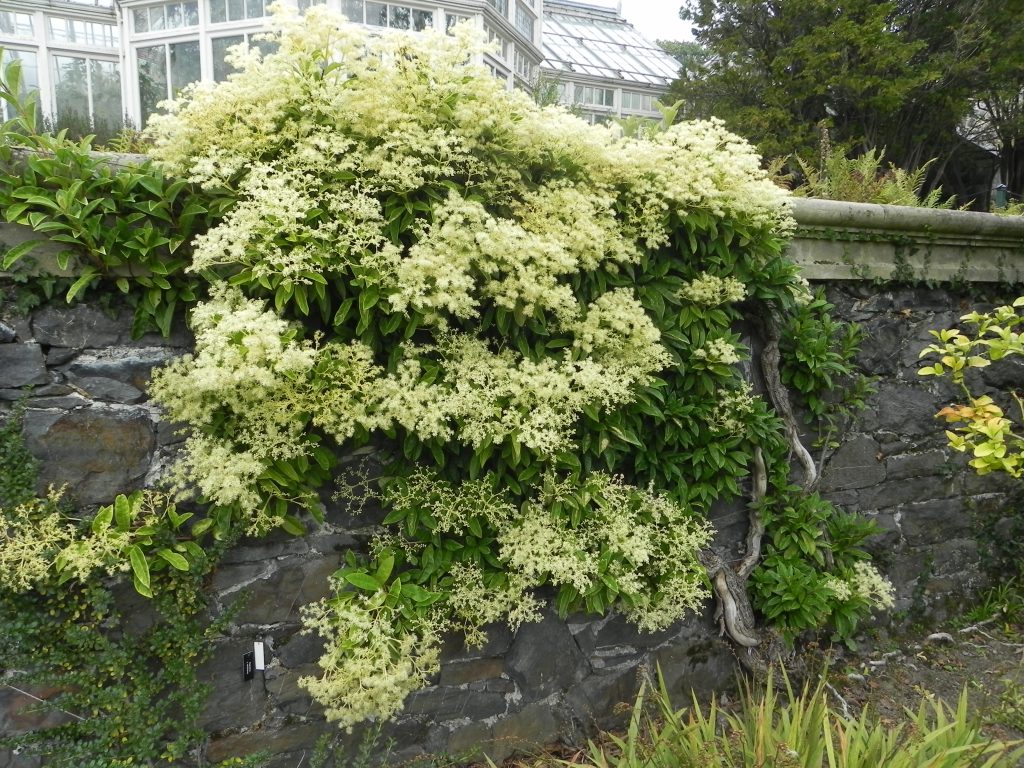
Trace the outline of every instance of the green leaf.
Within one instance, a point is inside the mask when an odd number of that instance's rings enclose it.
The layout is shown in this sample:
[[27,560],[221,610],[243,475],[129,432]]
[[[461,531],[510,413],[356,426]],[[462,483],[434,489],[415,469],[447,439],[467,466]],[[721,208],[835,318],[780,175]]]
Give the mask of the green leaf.
[[166,548],[157,549],[157,554],[172,567],[180,571],[189,571],[189,563],[183,556]]
[[568,614],[570,608],[580,594],[571,586],[565,585],[560,590],[556,599],[556,610],[559,616],[563,618]]
[[36,246],[45,241],[39,240],[29,240],[13,247],[8,250],[3,259],[2,264],[2,269],[7,270]]
[[153,598],[153,594],[150,585],[143,583],[137,576],[133,575],[133,584],[136,591],[141,595],[148,598]]
[[152,596],[151,592],[147,595],[144,591],[137,589],[140,584],[149,590],[150,586],[150,575],[148,562],[144,554],[138,545],[133,545],[128,548],[128,554],[136,584],[136,588],[140,593],[146,596]]
[[116,525],[118,531],[125,532],[129,530],[131,523],[131,505],[127,497],[123,494],[119,494],[116,498],[113,506]]
[[110,524],[113,517],[113,506],[109,505],[100,508],[93,520],[91,526],[91,530],[94,535],[100,535]]
[[378,566],[373,577],[378,583],[382,584],[386,582],[391,575],[395,561],[395,557],[393,553],[385,549],[386,554],[382,553],[378,561]]
[[415,602],[421,604],[429,604],[437,601],[442,595],[442,593],[428,591],[417,585],[409,583],[403,583],[401,591],[402,595],[409,598]]
[[93,268],[89,266],[84,272],[70,287],[65,297],[66,303],[71,303],[77,295],[98,277],[98,272]]
[[360,589],[373,592],[378,591],[382,585],[377,579],[365,572],[356,571],[345,575],[345,581]]
[[294,536],[303,536],[306,532],[305,527],[299,519],[293,515],[284,515],[281,519],[279,524],[282,529]]

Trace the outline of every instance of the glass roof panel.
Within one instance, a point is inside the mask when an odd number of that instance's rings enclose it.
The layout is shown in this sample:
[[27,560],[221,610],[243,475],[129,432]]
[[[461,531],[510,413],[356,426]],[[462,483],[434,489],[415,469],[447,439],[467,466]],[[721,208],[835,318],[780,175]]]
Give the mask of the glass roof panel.
[[542,45],[545,56],[545,67],[664,87],[677,78],[679,70],[678,62],[657,46],[647,40],[628,23],[611,10],[576,4],[552,1],[545,4],[542,32]]

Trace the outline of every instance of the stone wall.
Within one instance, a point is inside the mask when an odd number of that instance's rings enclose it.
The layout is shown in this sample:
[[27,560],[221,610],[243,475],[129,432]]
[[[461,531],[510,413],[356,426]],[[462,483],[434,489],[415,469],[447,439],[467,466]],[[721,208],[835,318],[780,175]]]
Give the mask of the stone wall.
[[[947,383],[916,377],[919,350],[931,340],[927,330],[949,326],[975,301],[967,295],[949,291],[879,286],[861,281],[830,282],[829,294],[843,318],[863,323],[866,333],[860,363],[880,380],[867,409],[838,438],[839,445],[824,458],[823,493],[843,507],[876,516],[885,531],[872,547],[882,566],[898,585],[897,611],[903,616],[942,616],[951,603],[982,585],[987,532],[1009,531],[1020,517],[1006,502],[1012,485],[1002,478],[977,478],[944,448],[942,428],[932,415],[954,395]],[[452,638],[436,684],[411,696],[402,715],[383,729],[381,744],[391,738],[395,763],[429,752],[468,758],[481,748],[497,761],[514,751],[560,741],[577,742],[596,727],[622,722],[621,704],[633,700],[641,673],[660,665],[672,691],[707,690],[732,684],[733,653],[715,632],[709,608],[669,631],[640,635],[619,617],[558,619],[552,615],[513,634],[493,626],[486,647],[468,652]],[[155,479],[181,439],[146,401],[146,382],[152,368],[189,348],[187,333],[131,340],[128,317],[112,318],[96,308],[52,306],[18,317],[0,316],[0,410],[26,398],[25,436],[32,452],[44,462],[40,488],[51,482],[67,483],[81,504],[94,505]],[[270,767],[306,765],[318,736],[337,732],[296,682],[304,674],[315,674],[321,647],[314,638],[299,634],[299,607],[326,594],[328,577],[339,565],[343,551],[364,542],[375,519],[373,510],[355,517],[340,507],[329,511],[326,524],[303,539],[277,534],[264,541],[245,542],[230,553],[214,575],[215,611],[243,598],[243,608],[201,672],[214,689],[202,720],[210,736],[205,756],[212,761],[267,748],[273,755]],[[28,728],[37,721],[26,698],[0,691],[0,731]],[[248,683],[241,679],[241,657],[256,639],[268,643],[267,671]],[[981,381],[984,387],[1003,388],[1021,382],[1020,363],[985,368]],[[738,543],[743,533],[743,512],[725,509],[715,522]],[[338,750],[354,752],[362,736],[360,730],[340,737]],[[30,768],[21,757],[6,755],[6,765]]]
[[[595,729],[622,719],[615,705],[634,699],[641,673],[660,665],[671,688],[710,690],[732,682],[732,653],[712,635],[709,613],[690,619],[669,631],[641,636],[620,618],[571,617],[567,622],[549,614],[542,622],[524,627],[514,636],[505,627],[492,627],[486,647],[467,651],[452,637],[437,684],[410,697],[402,715],[382,732],[380,743],[393,742],[392,758],[398,762],[427,752],[469,756],[483,749],[494,759],[561,740],[578,742]],[[42,462],[39,491],[51,483],[67,483],[70,493],[84,506],[109,502],[115,494],[150,483],[166,464],[180,438],[145,399],[146,382],[152,368],[187,350],[190,342],[183,331],[168,340],[150,336],[132,342],[129,316],[113,318],[93,307],[54,305],[21,317],[0,317],[0,412],[19,399],[26,404],[24,435],[30,449]],[[308,757],[319,735],[338,731],[324,722],[322,711],[298,684],[299,677],[316,673],[322,645],[313,637],[299,634],[299,607],[328,594],[328,578],[341,564],[342,552],[365,541],[378,515],[373,509],[354,517],[342,508],[329,509],[325,525],[300,539],[280,532],[265,540],[244,542],[227,554],[212,579],[215,613],[242,599],[242,609],[200,673],[213,690],[201,722],[211,735],[205,755],[212,762],[265,749],[272,753],[271,768],[295,766]],[[9,691],[0,691],[0,732],[28,729],[48,721],[33,713],[35,702]],[[256,639],[268,644],[267,669],[250,682],[242,681],[241,660]],[[31,768],[22,757],[0,754],[0,768]],[[339,750],[355,750],[362,737],[360,730],[339,740]]]

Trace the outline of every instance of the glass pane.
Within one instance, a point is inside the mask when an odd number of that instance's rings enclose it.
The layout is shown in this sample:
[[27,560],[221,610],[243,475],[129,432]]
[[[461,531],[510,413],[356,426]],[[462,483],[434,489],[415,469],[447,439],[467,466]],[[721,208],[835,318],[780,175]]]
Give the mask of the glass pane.
[[454,27],[457,24],[468,20],[469,17],[446,13],[445,23],[446,33],[451,34]]
[[149,27],[150,31],[154,31],[163,30],[165,27],[164,6],[157,6],[149,8]]
[[264,14],[264,6],[262,0],[246,0],[247,10],[247,18],[261,18]]
[[32,16],[25,14],[6,11],[0,12],[0,32],[9,35],[23,37],[33,37],[34,33]]
[[[55,42],[68,42],[68,19],[60,19],[51,17],[49,21],[50,35],[50,39]],[[13,29],[9,30],[4,26],[4,17],[11,15],[6,13],[0,13],[0,30],[8,34],[13,34]]]
[[184,23],[188,26],[197,26],[199,22],[199,16],[198,3],[194,0],[191,2],[186,2],[184,5]]
[[124,115],[121,100],[121,90],[119,70],[117,62],[90,60],[90,69],[92,89],[93,128],[98,135],[111,134],[119,130],[124,121]]
[[351,21],[359,23],[363,23],[363,0],[343,0],[342,5],[342,13]]
[[228,19],[233,21],[243,19],[244,17],[244,0],[228,0]]
[[211,23],[217,23],[227,21],[226,11],[226,0],[210,0],[210,19]]
[[173,29],[178,28],[184,25],[184,19],[182,11],[182,6],[178,3],[165,5],[166,11],[166,25],[168,29]]
[[515,23],[518,30],[531,41],[534,35],[534,20],[530,13],[522,6],[517,6]]
[[225,56],[229,47],[243,42],[244,38],[241,34],[233,36],[216,38],[212,39],[213,71],[213,77],[216,82],[226,81],[228,74],[236,70],[225,61]]
[[56,129],[69,128],[75,133],[88,132],[90,127],[89,114],[89,74],[86,68],[86,60],[77,56],[53,56],[53,93],[56,103]]
[[386,4],[375,2],[366,2],[365,19],[365,23],[378,26],[387,26],[387,13],[388,7]]
[[149,22],[148,11],[145,9],[134,9],[133,14],[134,28],[135,32],[147,32],[149,29]]
[[[31,52],[3,49],[0,63],[5,67],[11,60],[19,60],[21,64],[21,85],[19,96],[24,97],[29,91],[38,89],[38,67],[36,54]],[[10,105],[4,101],[0,110],[4,119],[10,119],[13,115]],[[0,70],[0,79],[2,79],[2,70]]]
[[178,43],[169,44],[170,56],[170,84],[174,97],[185,86],[200,79],[200,53],[198,40]]
[[59,127],[64,127],[89,130],[90,118],[88,95],[88,72],[86,59],[77,57],[54,56],[54,63],[56,116]]
[[413,10],[413,29],[417,31],[421,31],[425,29],[433,27],[433,11]]
[[167,88],[168,84],[166,66],[166,50],[164,45],[137,48],[139,88],[142,121],[144,125],[150,115],[156,111],[158,103],[168,98]]
[[390,10],[389,27],[408,30],[411,25],[411,8],[403,6],[390,6]]

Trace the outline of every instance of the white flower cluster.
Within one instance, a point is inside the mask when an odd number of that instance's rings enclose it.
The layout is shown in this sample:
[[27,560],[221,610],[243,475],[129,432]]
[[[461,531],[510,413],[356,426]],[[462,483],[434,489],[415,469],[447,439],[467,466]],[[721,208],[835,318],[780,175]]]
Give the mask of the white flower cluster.
[[[0,508],[0,588],[16,592],[22,592],[58,576],[85,582],[98,571],[111,575],[129,570],[131,564],[125,552],[133,542],[133,532],[109,525],[83,531],[62,507],[62,491],[51,488],[46,497],[30,499],[12,508]],[[162,504],[165,498],[158,494],[147,492],[146,504]],[[155,526],[158,521],[154,514],[141,520],[143,526]]]
[[887,579],[870,563],[863,561],[858,561],[854,566],[854,571],[850,581],[853,591],[863,599],[877,608],[885,610],[893,608],[895,603],[895,591],[891,582]]
[[[296,331],[276,315],[266,310],[261,302],[245,299],[239,290],[215,286],[211,300],[194,308],[191,321],[196,335],[196,351],[154,372],[149,393],[165,410],[171,421],[186,423],[191,429],[183,454],[174,467],[171,483],[182,492],[196,485],[205,497],[217,505],[239,504],[243,509],[256,510],[261,503],[255,480],[274,459],[290,459],[305,452],[300,437],[306,424],[306,401],[300,396],[317,354],[311,343],[295,341]],[[272,521],[257,520],[254,512],[253,530],[262,529]]]
[[[388,374],[374,362],[371,348],[359,343],[329,342],[318,347],[296,338],[296,331],[258,301],[245,299],[238,290],[222,288],[193,312],[197,351],[154,373],[151,394],[172,420],[186,423],[193,428],[172,479],[179,491],[196,484],[205,497],[218,504],[254,510],[260,505],[256,479],[273,460],[293,458],[307,450],[300,436],[310,421],[343,443],[359,426],[369,431],[388,429],[396,422],[421,438],[457,439],[472,446],[514,440],[546,456],[566,447],[578,416],[586,406],[609,408],[631,400],[635,387],[670,360],[658,341],[658,332],[635,299],[623,291],[611,292],[593,305],[581,327],[592,356],[573,359],[570,354],[533,361],[509,349],[494,352],[485,340],[463,333],[440,332],[437,345],[405,345],[395,372]],[[438,366],[441,375],[428,383],[424,369],[428,362]]]
[[[439,533],[467,533],[473,519],[484,526],[485,534],[496,536],[504,572],[501,581],[489,573],[487,582],[478,566],[463,563],[451,570],[452,586],[446,603],[455,625],[473,635],[472,628],[504,617],[514,625],[539,619],[539,602],[531,590],[546,584],[570,585],[583,595],[608,576],[618,585],[623,611],[644,631],[655,631],[680,619],[687,611],[698,609],[707,596],[697,552],[709,543],[714,532],[708,523],[663,495],[627,484],[619,478],[596,472],[584,481],[582,496],[579,482],[569,478],[558,479],[549,474],[535,487],[532,497],[519,508],[493,486],[492,477],[453,485],[424,470],[391,484],[385,492],[383,501],[397,511],[415,511],[429,515]],[[564,510],[569,504],[583,504],[587,508],[576,525]]]
[[[606,574],[617,582],[625,614],[643,631],[653,631],[667,627],[691,610],[697,610],[707,596],[696,553],[710,542],[713,532],[709,524],[664,496],[626,484],[620,479],[596,472],[584,484],[591,504],[578,526],[573,526],[569,517],[553,513],[554,506],[568,502],[577,489],[573,481],[547,481],[538,496],[525,505],[518,519],[500,533],[501,558],[515,572],[524,574],[530,582],[572,586],[581,594],[587,593]],[[603,572],[600,563],[607,563],[607,570]]]
[[31,499],[12,508],[0,508],[0,588],[16,593],[25,591],[50,576],[58,552],[74,539],[75,531],[59,512],[60,493],[52,491],[47,499]]
[[419,310],[435,323],[441,321],[444,312],[463,319],[475,316],[485,300],[500,308],[532,317],[539,309],[549,313],[559,323],[566,326],[580,314],[579,305],[569,285],[559,280],[607,262],[633,261],[639,255],[634,244],[623,238],[610,211],[611,200],[591,199],[580,190],[559,182],[537,190],[524,191],[512,207],[513,218],[496,218],[480,202],[468,200],[453,192],[434,211],[434,221],[395,267],[386,284],[394,291],[389,298],[394,311]]
[[[694,209],[735,217],[759,228],[785,228],[789,221],[782,192],[766,178],[751,147],[714,121],[678,125],[649,139],[624,139],[608,128],[591,126],[557,108],[540,109],[524,94],[507,92],[497,80],[467,62],[485,45],[467,27],[452,35],[372,35],[317,6],[300,18],[277,15],[279,51],[264,58],[254,51],[235,53],[236,73],[219,85],[201,84],[187,89],[168,115],[155,117],[148,130],[155,143],[153,154],[173,172],[212,187],[231,185],[241,198],[223,222],[197,241],[196,267],[227,263],[246,265],[258,276],[277,274],[302,283],[305,271],[332,272],[348,265],[373,267],[395,311],[415,308],[439,322],[444,313],[469,318],[484,300],[529,316],[542,309],[564,324],[580,313],[565,278],[580,271],[638,260],[641,244],[654,247],[668,242],[670,216]],[[419,209],[407,199],[412,241],[399,249],[388,225],[400,211],[382,210],[385,200],[417,192]],[[530,169],[546,169],[539,184]],[[451,180],[464,180],[460,192]]]
[[718,337],[707,340],[705,345],[693,351],[693,357],[709,364],[718,364],[731,365],[739,362],[740,358],[736,347],[726,339]]
[[716,401],[710,415],[709,423],[712,428],[732,435],[743,436],[747,434],[749,418],[754,412],[758,398],[752,393],[752,385],[748,382],[742,382],[739,388],[731,389],[720,389],[716,394]]
[[427,622],[413,631],[408,630],[394,610],[384,605],[384,593],[368,596],[361,594],[345,593],[333,599],[323,599],[302,607],[304,632],[315,632],[325,639],[325,650],[319,661],[324,674],[320,677],[305,676],[298,681],[316,700],[325,704],[327,718],[350,730],[353,725],[363,720],[376,718],[387,719],[400,710],[408,694],[425,687],[439,668],[439,640]]
[[500,580],[492,577],[488,583],[481,567],[475,563],[455,563],[449,572],[452,584],[446,603],[453,613],[452,626],[464,632],[467,645],[480,647],[487,641],[481,627],[499,621],[505,621],[512,631],[516,631],[521,625],[541,620],[542,601],[530,591],[532,585],[526,575],[516,572],[505,573]]
[[746,288],[742,282],[732,277],[720,277],[703,271],[699,276],[688,282],[679,290],[679,297],[692,303],[707,307],[714,307],[724,304],[742,301],[746,295]]
[[[173,174],[238,194],[228,215],[195,243],[194,270],[223,267],[287,302],[290,291],[327,289],[353,300],[367,323],[400,314],[420,320],[421,333],[388,354],[357,341],[302,337],[299,330],[235,289],[218,289],[193,314],[197,351],[155,374],[151,392],[170,418],[192,428],[173,479],[180,490],[195,486],[211,503],[241,507],[257,533],[275,522],[261,506],[260,477],[275,463],[304,455],[311,424],[342,443],[356,432],[403,428],[418,437],[481,446],[513,442],[545,458],[569,447],[581,412],[627,404],[650,376],[673,362],[632,289],[620,288],[597,295],[589,281],[641,261],[644,249],[664,246],[687,215],[730,216],[750,231],[784,230],[791,224],[781,191],[767,179],[752,148],[714,121],[681,125],[648,139],[623,138],[610,128],[588,125],[559,108],[540,108],[524,93],[511,92],[473,62],[485,43],[464,24],[453,34],[375,35],[315,5],[301,18],[279,12],[276,54],[237,50],[231,60],[239,71],[219,85],[197,84],[148,128],[157,158]],[[447,627],[472,629],[504,614],[514,625],[538,617],[537,585],[572,585],[580,594],[613,580],[622,609],[645,631],[666,627],[706,597],[696,552],[711,540],[708,525],[659,494],[595,473],[580,496],[577,484],[551,479],[521,506],[483,482],[453,487],[421,474],[389,488],[388,504],[429,512],[440,533],[455,535],[482,523],[498,543],[503,574],[456,562],[449,592],[428,619],[404,619],[382,599],[346,592],[305,609],[305,625],[327,638],[323,679],[302,682],[344,726],[369,717],[389,717],[437,668],[437,635]],[[526,354],[472,329],[486,312],[498,329],[513,321],[527,338],[537,322],[559,343]],[[710,306],[744,298],[739,282],[704,275],[683,288],[682,294]],[[736,363],[740,355],[729,340],[715,337],[693,353],[705,365]],[[723,399],[722,425],[738,420],[744,398]],[[572,502],[584,512],[578,523],[558,509]]]
[[854,564],[853,571],[845,578],[830,576],[825,582],[825,586],[834,593],[838,600],[844,602],[856,597],[863,601],[873,608],[885,610],[892,609],[895,603],[894,597],[895,591],[891,582],[887,579],[869,562],[859,561]]

